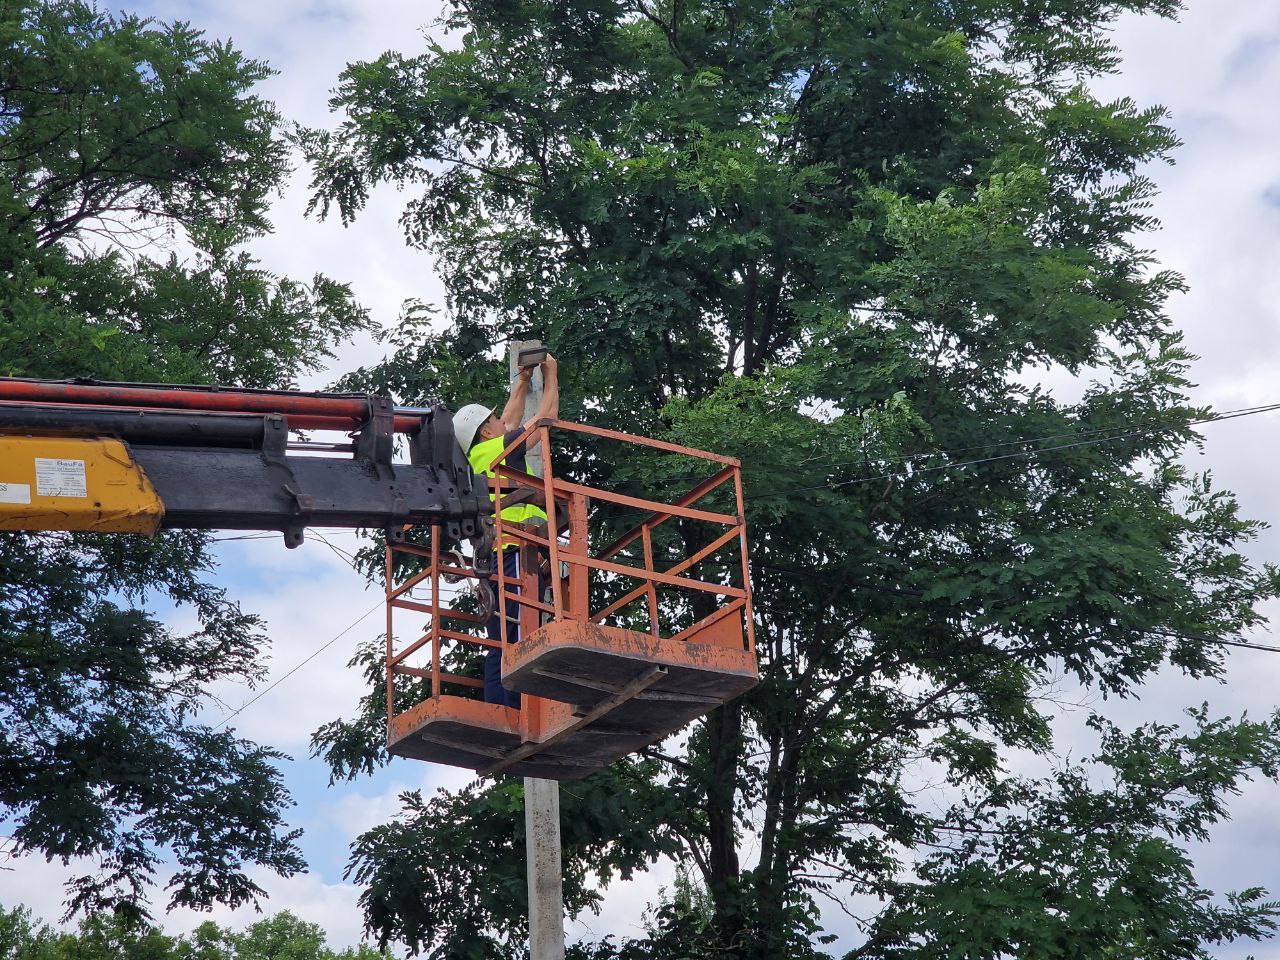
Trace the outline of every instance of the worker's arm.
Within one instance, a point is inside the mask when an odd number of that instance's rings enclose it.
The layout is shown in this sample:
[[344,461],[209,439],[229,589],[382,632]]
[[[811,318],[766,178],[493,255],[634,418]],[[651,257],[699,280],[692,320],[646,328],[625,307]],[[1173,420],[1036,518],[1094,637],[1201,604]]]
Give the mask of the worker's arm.
[[533,367],[521,369],[512,387],[510,397],[499,418],[503,423],[507,431],[519,430],[522,425],[525,403],[531,379]]
[[[539,406],[533,417],[534,420],[547,419],[558,419],[559,409],[558,365],[555,357],[548,353],[541,365],[543,373],[543,392]],[[530,450],[537,446],[538,441],[536,436],[529,445]]]

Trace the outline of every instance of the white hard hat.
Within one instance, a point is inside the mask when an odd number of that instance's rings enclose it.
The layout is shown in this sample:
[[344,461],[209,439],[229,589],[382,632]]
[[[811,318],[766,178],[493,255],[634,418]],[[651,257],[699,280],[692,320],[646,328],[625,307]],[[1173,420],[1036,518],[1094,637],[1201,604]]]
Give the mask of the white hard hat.
[[480,404],[466,404],[453,416],[453,422],[455,437],[464,453],[468,452],[481,425],[486,422],[493,413],[492,408],[487,407]]

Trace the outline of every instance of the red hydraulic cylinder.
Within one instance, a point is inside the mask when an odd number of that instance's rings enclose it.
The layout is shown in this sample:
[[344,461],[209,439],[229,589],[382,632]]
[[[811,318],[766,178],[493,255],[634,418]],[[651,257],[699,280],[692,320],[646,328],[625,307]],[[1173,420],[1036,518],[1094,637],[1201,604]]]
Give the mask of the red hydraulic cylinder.
[[[368,421],[371,411],[369,397],[213,388],[204,389],[88,384],[0,378],[0,401],[83,406],[88,405],[121,409],[145,408],[230,413],[279,414],[286,417],[292,429],[355,430]],[[420,428],[423,417],[399,415],[394,418],[395,432],[410,433]]]

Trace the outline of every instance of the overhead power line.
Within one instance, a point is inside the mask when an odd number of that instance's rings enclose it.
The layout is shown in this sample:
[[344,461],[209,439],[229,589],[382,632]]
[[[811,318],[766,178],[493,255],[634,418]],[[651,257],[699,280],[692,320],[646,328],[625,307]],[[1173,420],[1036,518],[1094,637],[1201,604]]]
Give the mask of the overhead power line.
[[1237,638],[1224,638],[1212,637],[1199,634],[1190,634],[1173,631],[1165,631],[1152,629],[1145,632],[1170,638],[1212,643],[1262,651],[1280,653],[1280,646],[1262,644]]
[[[1007,460],[1026,459],[1048,453],[1088,446],[1094,446],[1166,431],[1216,422],[1280,410],[1280,402],[1228,411],[1207,417],[1136,429],[1119,427],[1103,428],[1056,436],[1095,437],[1050,446],[964,461],[885,472],[877,475],[796,488],[783,492],[756,494],[744,498],[751,499],[786,496],[809,491],[826,490],[896,478],[909,478],[917,474],[950,470]],[[902,458],[899,462],[909,463],[917,459],[950,455],[959,450],[930,452]],[[1038,443],[1055,437],[1046,437],[1025,440],[1003,441],[990,447]],[[847,464],[829,464],[828,468],[851,465]],[[982,447],[972,447],[963,449],[982,449]],[[1106,436],[1095,436],[1103,433],[1111,434]]]
[[[919,459],[940,456],[952,456],[977,450],[992,450],[1004,447],[1046,442],[1065,439],[1074,440],[1104,434],[1122,432],[1131,433],[1135,430],[1151,425],[1153,433],[1156,428],[1170,430],[1272,411],[1280,410],[1280,401],[1254,406],[1230,409],[1201,418],[1172,420],[1165,418],[1154,418],[1113,426],[1068,431],[1031,438],[988,442],[893,458],[894,462],[904,463]],[[867,462],[863,459],[826,464],[827,469],[843,466],[851,466]],[[817,458],[800,461],[801,464],[815,462]]]
[[370,615],[384,606],[385,598],[379,598],[377,602],[367,611],[329,640],[291,668],[283,675],[227,716],[214,728],[215,732],[224,728],[230,721],[278,687],[361,623]]
[[[968,461],[913,468],[903,471],[890,471],[874,476],[805,487],[785,492],[749,495],[744,499],[787,496],[792,493],[863,483],[933,471],[952,469],[1000,460],[1024,458],[1075,446],[1092,445],[1264,413],[1280,411],[1280,402],[1231,409],[1200,418],[1174,420],[1154,418],[1121,425],[1068,431],[1036,437],[995,441],[887,458],[881,462],[888,464],[911,464],[915,461],[954,456],[978,450],[997,450],[1007,447],[1045,443],[1056,440],[1069,440],[1073,442],[1034,450],[973,459]],[[797,461],[795,467],[830,471],[842,468],[868,465],[869,458],[829,462],[811,467],[819,458],[811,457]],[[696,482],[705,479],[705,474],[673,472],[658,475],[667,483]],[[1079,442],[1093,437],[1101,438],[1087,443]]]
[[[925,596],[924,591],[888,584],[875,584],[864,581],[854,581],[842,576],[835,577],[811,570],[807,571],[764,563],[752,563],[753,568],[771,571],[781,576],[808,582],[815,580],[843,583],[853,590],[865,590],[923,601]],[[1205,635],[1155,629],[1147,629],[1142,632],[1170,638],[1210,643],[1268,652],[1280,653],[1280,647],[1236,638],[1224,638]]]
[[1236,639],[1229,639],[1204,637],[1199,639],[1209,642],[1255,650],[1280,653],[1280,647],[1255,643]]

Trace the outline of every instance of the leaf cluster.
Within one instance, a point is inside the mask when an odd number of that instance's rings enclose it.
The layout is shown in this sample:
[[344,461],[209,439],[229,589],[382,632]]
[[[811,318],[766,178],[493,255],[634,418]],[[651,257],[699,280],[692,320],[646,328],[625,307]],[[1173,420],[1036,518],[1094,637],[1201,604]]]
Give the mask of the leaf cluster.
[[0,216],[0,372],[6,375],[232,382],[285,387],[330,357],[331,344],[370,325],[344,285],[317,275],[309,284],[274,276],[235,246],[270,229],[265,210],[289,169],[281,119],[272,105],[250,91],[272,73],[264,63],[247,59],[229,43],[211,40],[185,23],[164,24],[130,15],[112,15],[83,0],[60,0],[54,3],[9,2],[0,14]]

